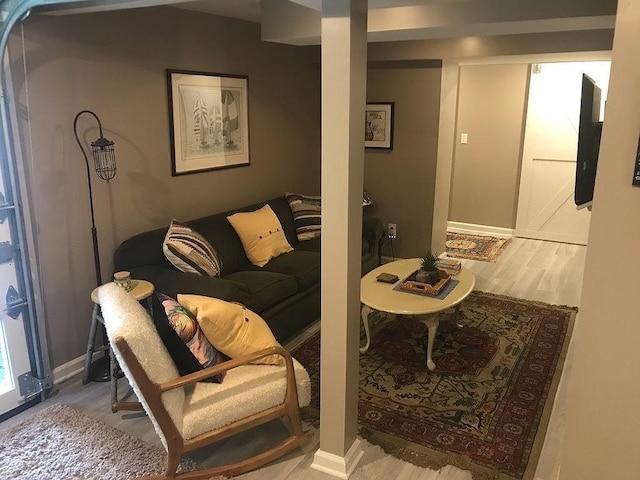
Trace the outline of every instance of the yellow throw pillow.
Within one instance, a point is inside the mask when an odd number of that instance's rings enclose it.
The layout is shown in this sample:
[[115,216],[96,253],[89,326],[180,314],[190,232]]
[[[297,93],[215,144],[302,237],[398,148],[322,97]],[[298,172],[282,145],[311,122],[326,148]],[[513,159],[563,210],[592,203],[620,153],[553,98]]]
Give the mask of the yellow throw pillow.
[[265,206],[253,212],[241,212],[227,217],[232,226],[240,238],[247,256],[250,261],[255,265],[261,267],[265,265],[273,258],[293,250],[286,238],[281,223],[269,205]]
[[[229,357],[234,358],[251,353],[273,346],[280,346],[265,321],[257,314],[245,308],[241,305],[206,296],[180,294],[177,301],[195,316],[204,334],[215,348]],[[257,360],[253,363],[278,365],[283,363],[282,357],[278,355],[271,355]]]

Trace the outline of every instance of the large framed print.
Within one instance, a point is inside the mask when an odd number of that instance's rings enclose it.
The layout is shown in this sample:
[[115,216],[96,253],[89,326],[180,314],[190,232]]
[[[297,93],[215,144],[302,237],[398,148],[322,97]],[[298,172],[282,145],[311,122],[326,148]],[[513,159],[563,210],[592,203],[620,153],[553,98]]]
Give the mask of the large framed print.
[[171,150],[172,154],[172,176],[226,168],[250,165],[248,118],[248,76],[197,72],[167,69]]
[[393,126],[394,102],[379,103],[367,103],[365,109],[365,148],[393,149]]

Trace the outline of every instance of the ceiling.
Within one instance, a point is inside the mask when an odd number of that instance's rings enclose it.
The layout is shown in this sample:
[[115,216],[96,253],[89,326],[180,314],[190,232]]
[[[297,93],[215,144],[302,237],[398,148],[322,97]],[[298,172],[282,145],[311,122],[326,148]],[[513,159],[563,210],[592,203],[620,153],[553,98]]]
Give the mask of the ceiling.
[[[368,41],[372,42],[505,35],[581,31],[612,30],[615,24],[616,0],[373,0],[369,0],[368,27]],[[63,15],[162,5],[214,15],[236,18],[261,24],[262,40],[299,45],[318,45],[320,40],[322,0],[71,0],[64,4],[51,4],[38,8],[41,13],[52,15]]]
[[[370,42],[519,34],[527,34],[587,30],[612,29],[615,22],[616,0],[608,0],[517,0],[517,4],[512,0],[368,0],[368,38]],[[322,0],[213,0],[188,1],[175,0],[172,6],[206,13],[239,18],[262,24],[262,40],[302,45],[319,44]]]
[[[174,7],[234,18],[260,23],[261,19],[261,0],[199,0],[173,4]],[[374,9],[405,6],[435,4],[463,2],[473,0],[369,0],[369,8]],[[321,0],[292,0],[293,2],[319,11],[321,7]]]
[[189,10],[198,11],[204,13],[236,18],[248,21],[259,23],[261,19],[261,13],[260,0],[201,0],[199,1],[190,1],[172,5],[175,7]]

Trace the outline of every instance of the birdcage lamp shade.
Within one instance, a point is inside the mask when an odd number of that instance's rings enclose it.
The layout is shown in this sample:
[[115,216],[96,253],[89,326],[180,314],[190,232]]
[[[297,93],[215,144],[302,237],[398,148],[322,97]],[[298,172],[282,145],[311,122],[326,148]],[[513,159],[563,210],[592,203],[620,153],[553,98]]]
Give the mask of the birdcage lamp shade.
[[95,171],[99,178],[107,182],[116,176],[116,164],[114,148],[114,142],[110,141],[102,136],[95,141],[91,143],[92,153]]

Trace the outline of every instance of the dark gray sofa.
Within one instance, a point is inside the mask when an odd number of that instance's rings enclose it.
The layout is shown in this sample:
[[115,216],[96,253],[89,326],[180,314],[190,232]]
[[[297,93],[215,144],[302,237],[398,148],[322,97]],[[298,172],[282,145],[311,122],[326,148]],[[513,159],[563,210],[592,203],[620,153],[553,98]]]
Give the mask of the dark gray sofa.
[[[272,200],[185,222],[209,241],[216,250],[222,262],[221,278],[205,277],[177,270],[167,259],[161,249],[168,227],[142,233],[129,238],[120,245],[114,255],[114,270],[129,270],[133,278],[144,279],[152,282],[157,290],[175,298],[180,293],[204,295],[242,303],[262,316],[280,342],[285,342],[307,325],[320,317],[320,238],[298,243],[294,225],[293,215],[285,197],[281,196]],[[273,259],[262,268],[251,264],[246,255],[240,239],[226,217],[237,212],[254,211],[268,203],[279,218],[288,241],[295,250]],[[364,216],[363,221],[362,270],[363,274],[376,267],[379,261],[378,250],[384,227],[378,218]]]

